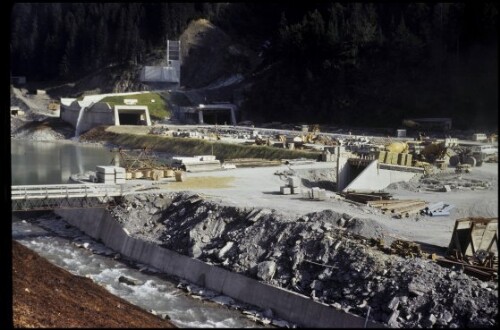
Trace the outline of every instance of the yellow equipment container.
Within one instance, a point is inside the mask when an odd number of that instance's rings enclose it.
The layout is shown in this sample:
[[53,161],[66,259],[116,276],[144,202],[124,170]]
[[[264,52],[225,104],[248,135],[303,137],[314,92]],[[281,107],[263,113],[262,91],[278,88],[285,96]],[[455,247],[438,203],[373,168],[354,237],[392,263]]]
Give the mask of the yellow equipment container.
[[177,182],[181,182],[185,181],[185,176],[184,172],[180,171],[176,171],[175,174],[175,178]]
[[397,164],[399,165],[403,165],[404,167],[406,160],[406,155],[408,154],[399,153],[398,156],[398,160]]
[[407,154],[406,161],[406,166],[412,166],[412,154]]

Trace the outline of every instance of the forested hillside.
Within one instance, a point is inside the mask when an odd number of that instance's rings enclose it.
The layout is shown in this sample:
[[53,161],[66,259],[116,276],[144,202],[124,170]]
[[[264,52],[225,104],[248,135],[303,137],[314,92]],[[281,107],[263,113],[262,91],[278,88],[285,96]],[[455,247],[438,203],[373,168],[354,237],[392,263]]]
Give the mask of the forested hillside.
[[498,6],[494,3],[475,2],[443,4],[439,3],[347,3],[305,2],[298,5],[233,3],[102,3],[54,3],[14,4],[11,17],[11,73],[25,76],[32,80],[71,79],[114,64],[145,65],[149,54],[164,48],[166,39],[177,39],[192,19],[205,18],[223,30],[235,41],[259,53],[263,61],[257,69],[248,68],[248,72],[242,72],[253,84],[245,93],[246,101],[242,109],[248,119],[317,122],[345,125],[389,126],[401,124],[401,118],[415,116],[451,116],[455,126],[496,125],[498,117]]

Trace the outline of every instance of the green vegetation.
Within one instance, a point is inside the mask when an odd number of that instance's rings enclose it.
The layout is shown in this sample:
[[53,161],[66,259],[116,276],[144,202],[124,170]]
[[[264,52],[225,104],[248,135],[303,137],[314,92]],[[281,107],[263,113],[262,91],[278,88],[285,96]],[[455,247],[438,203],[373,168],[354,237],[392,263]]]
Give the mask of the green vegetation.
[[170,110],[167,107],[167,105],[162,97],[157,93],[141,93],[137,94],[134,94],[118,96],[109,96],[101,100],[101,102],[108,102],[111,106],[118,105],[124,105],[124,99],[138,99],[137,105],[143,105],[148,106],[149,111],[151,118],[158,119],[162,119],[166,116],[170,114]]
[[290,150],[266,146],[254,146],[238,145],[229,143],[213,142],[197,139],[165,137],[149,135],[118,134],[105,132],[105,140],[121,147],[134,148],[142,148],[146,147],[156,151],[166,152],[179,155],[188,156],[212,154],[222,161],[227,159],[244,158],[259,158],[271,160],[302,158],[315,159],[319,157],[319,152],[313,152]]

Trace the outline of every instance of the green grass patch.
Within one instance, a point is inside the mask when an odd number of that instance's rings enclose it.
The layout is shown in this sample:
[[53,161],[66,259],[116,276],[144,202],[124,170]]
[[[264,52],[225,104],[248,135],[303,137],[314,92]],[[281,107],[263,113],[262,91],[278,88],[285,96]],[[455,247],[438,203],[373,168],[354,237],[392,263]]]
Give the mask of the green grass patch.
[[316,152],[303,151],[283,149],[269,146],[250,146],[219,142],[213,142],[197,139],[181,138],[165,137],[150,135],[116,134],[117,133],[106,132],[105,140],[119,146],[134,149],[138,149],[146,147],[156,151],[166,152],[181,156],[207,155],[214,154],[220,161],[239,158],[259,158],[271,160],[289,159],[300,158],[317,159],[320,153]]
[[126,99],[138,99],[137,105],[141,105],[148,106],[149,111],[151,118],[156,119],[162,119],[166,116],[170,115],[170,111],[167,106],[163,98],[157,93],[142,93],[138,94],[134,94],[118,96],[108,96],[100,101],[109,103],[112,107],[115,105],[121,105],[125,104],[123,100]]

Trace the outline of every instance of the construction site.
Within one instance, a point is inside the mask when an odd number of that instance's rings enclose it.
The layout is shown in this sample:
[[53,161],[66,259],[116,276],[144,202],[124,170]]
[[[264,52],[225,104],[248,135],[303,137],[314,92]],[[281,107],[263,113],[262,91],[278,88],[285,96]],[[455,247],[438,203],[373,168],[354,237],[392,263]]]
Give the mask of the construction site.
[[[149,268],[177,279],[179,288],[195,299],[237,310],[260,326],[291,327],[354,327],[427,328],[498,327],[498,132],[452,130],[451,118],[405,118],[399,127],[376,129],[336,127],[313,123],[295,123],[239,121],[239,108],[233,97],[222,98],[226,88],[242,83],[239,75],[207,83],[205,88],[186,90],[180,87],[181,41],[167,40],[167,64],[143,66],[138,74],[141,86],[164,84],[153,91],[93,94],[50,100],[42,90],[31,96],[14,87],[12,97],[22,105],[11,108],[11,136],[15,139],[60,140],[73,145],[95,145],[106,151],[107,160],[85,169],[82,161],[64,172],[68,182],[12,185],[12,212],[49,210],[55,220],[75,227],[112,251],[105,255],[141,264],[139,272]],[[133,278],[119,276],[115,282],[128,289],[145,284]],[[75,151],[75,157],[59,152],[53,157],[85,158]],[[74,246],[97,252],[73,239]],[[161,103],[161,110],[154,115],[151,109]],[[65,127],[57,131],[54,123]],[[42,115],[54,118],[37,120]]]
[[[304,125],[293,130],[236,126],[215,126],[158,125],[151,127],[127,126],[110,126],[104,130],[92,130],[82,135],[83,140],[117,142],[125,129],[128,137],[137,137],[137,144],[155,146],[135,149],[130,145],[111,148],[110,163],[71,177],[72,182],[119,185],[131,194],[114,198],[105,215],[62,209],[55,212],[72,224],[115,246],[120,253],[175,274],[191,283],[190,294],[209,300],[222,293],[238,301],[258,306],[263,310],[248,315],[268,325],[275,317],[295,325],[312,327],[359,325],[401,327],[491,327],[496,325],[498,288],[498,151],[495,136],[484,142],[451,138],[433,139],[418,135],[413,138],[352,135],[324,132],[319,125]],[[277,159],[234,157],[222,153],[220,145],[232,148],[262,149],[301,153]],[[185,257],[181,267],[168,266],[152,253],[144,254],[142,244],[150,244]],[[296,304],[281,295],[292,292],[314,304],[320,316],[313,319],[286,304]],[[207,142],[212,153],[188,156],[168,149],[169,143],[179,144]],[[246,290],[239,285],[233,290],[217,284],[215,269],[227,270],[226,281],[242,281],[236,275],[251,279]],[[116,243],[117,229],[136,242],[135,248],[119,248],[125,243]],[[102,233],[90,220],[81,219],[96,216],[113,228]],[[201,260],[208,268],[201,267],[186,260]],[[259,296],[251,295],[249,290],[258,290]],[[256,287],[257,283],[266,284],[264,289]]]
[[[498,308],[498,143],[496,133],[467,133],[450,130],[450,120],[415,119],[388,134],[359,129],[343,129],[315,124],[268,123],[257,128],[251,121],[235,125],[234,105],[199,106],[195,109],[181,109],[168,119],[152,122],[147,105],[138,105],[139,93],[122,93],[61,100],[60,118],[74,127],[59,135],[73,135],[71,143],[99,144],[109,149],[109,159],[95,166],[71,173],[69,186],[13,186],[13,210],[53,208],[57,216],[124,256],[181,279],[180,286],[197,299],[220,303],[222,294],[225,306],[239,310],[242,303],[255,307],[243,309],[246,316],[262,325],[330,327],[496,327]],[[50,136],[50,121],[17,127],[13,137],[37,140]],[[70,190],[80,197],[101,189],[112,189],[114,196],[104,195],[99,203],[72,208]],[[101,101],[119,96],[124,104]],[[155,103],[149,94],[144,94],[148,105]],[[20,113],[14,111],[15,123],[21,122]],[[181,121],[199,118],[196,124]],[[216,123],[222,118],[226,119],[223,125]],[[209,126],[203,121],[216,121]]]

